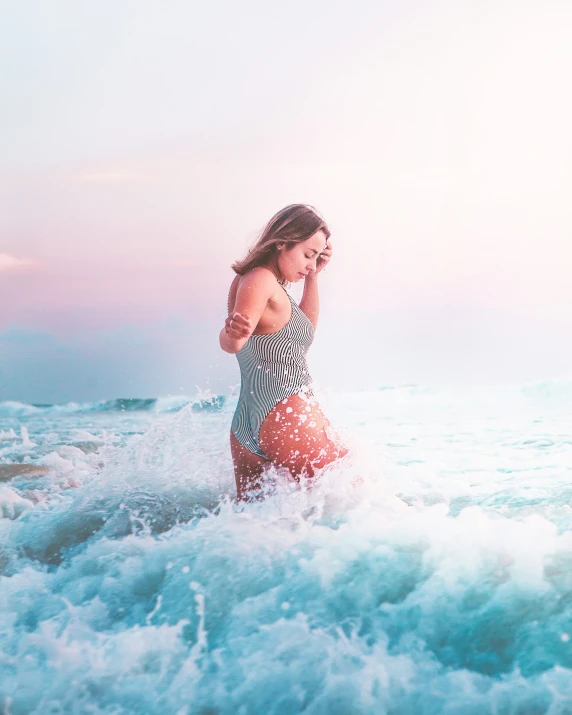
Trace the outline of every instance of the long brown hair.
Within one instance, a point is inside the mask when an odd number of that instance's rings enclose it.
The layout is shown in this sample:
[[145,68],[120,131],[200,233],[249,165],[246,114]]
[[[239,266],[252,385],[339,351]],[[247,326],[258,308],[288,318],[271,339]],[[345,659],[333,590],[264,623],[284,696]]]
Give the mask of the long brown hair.
[[330,236],[330,232],[325,222],[313,206],[302,204],[291,204],[276,213],[267,224],[256,242],[249,250],[245,258],[232,264],[232,269],[239,275],[243,275],[253,268],[267,264],[277,253],[276,243],[284,243],[288,249],[294,244],[306,240],[319,230],[323,231],[327,240]]

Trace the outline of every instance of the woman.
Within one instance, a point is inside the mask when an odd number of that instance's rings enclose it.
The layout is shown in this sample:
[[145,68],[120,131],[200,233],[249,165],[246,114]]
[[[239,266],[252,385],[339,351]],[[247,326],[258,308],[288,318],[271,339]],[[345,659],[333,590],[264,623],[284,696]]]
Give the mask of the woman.
[[[332,254],[329,229],[313,207],[294,203],[282,209],[271,219],[245,259],[231,265],[236,274],[231,286],[228,299],[228,316],[220,336],[220,346],[227,352],[236,354],[241,372],[241,390],[232,422],[230,437],[238,499],[246,499],[249,491],[260,487],[259,478],[269,464],[287,468],[295,479],[314,476],[315,470],[347,454],[348,450],[327,434],[332,429],[314,397],[306,361],[306,353],[313,340],[319,314],[318,275],[328,263]],[[285,286],[303,279],[305,283],[302,299],[299,306],[285,290]]]

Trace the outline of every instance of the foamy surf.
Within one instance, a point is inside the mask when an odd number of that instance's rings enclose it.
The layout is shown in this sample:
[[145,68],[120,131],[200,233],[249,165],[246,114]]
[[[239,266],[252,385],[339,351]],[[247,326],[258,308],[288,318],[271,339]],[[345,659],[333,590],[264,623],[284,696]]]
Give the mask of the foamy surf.
[[314,482],[297,484],[276,470],[267,477],[265,500],[237,506],[227,438],[235,397],[214,409],[193,409],[191,400],[175,411],[131,410],[13,411],[0,417],[0,459],[5,464],[42,465],[49,471],[35,476],[19,474],[0,485],[0,705],[9,713],[84,712],[113,713],[370,713],[415,714],[572,713],[572,607],[569,572],[572,561],[572,450],[569,385],[560,383],[483,389],[438,390],[409,386],[366,392],[323,395],[329,416],[352,447],[350,458],[330,467]]

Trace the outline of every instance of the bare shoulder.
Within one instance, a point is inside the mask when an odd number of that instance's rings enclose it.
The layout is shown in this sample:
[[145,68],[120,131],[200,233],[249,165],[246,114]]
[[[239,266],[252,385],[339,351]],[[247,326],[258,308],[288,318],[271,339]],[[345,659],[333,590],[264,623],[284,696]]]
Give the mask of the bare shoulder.
[[263,266],[259,266],[249,271],[243,275],[236,275],[232,282],[229,293],[228,304],[228,313],[230,314],[234,308],[239,290],[242,295],[247,294],[266,300],[270,299],[274,294],[278,285],[276,278],[270,270]]
[[273,293],[278,284],[275,275],[269,269],[264,266],[258,266],[240,277],[240,287],[246,287],[251,290],[269,291]]

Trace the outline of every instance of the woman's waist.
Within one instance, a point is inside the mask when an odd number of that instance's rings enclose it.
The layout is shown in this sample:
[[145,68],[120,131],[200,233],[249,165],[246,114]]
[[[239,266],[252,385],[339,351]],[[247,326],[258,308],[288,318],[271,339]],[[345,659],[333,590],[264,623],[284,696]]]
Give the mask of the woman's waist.
[[263,359],[268,360],[294,359],[298,356],[307,354],[311,346],[310,344],[299,342],[286,345],[273,345],[247,341],[237,355],[241,353],[254,355]]
[[241,365],[241,379],[243,383],[254,383],[262,385],[267,383],[272,385],[278,383],[295,383],[306,384],[311,378],[307,365],[287,365],[274,363],[270,365],[259,364],[245,368]]
[[262,366],[266,368],[281,367],[301,367],[306,365],[306,352],[289,353],[284,355],[267,355],[241,351],[236,354],[238,362],[241,367],[254,365],[258,366]]

